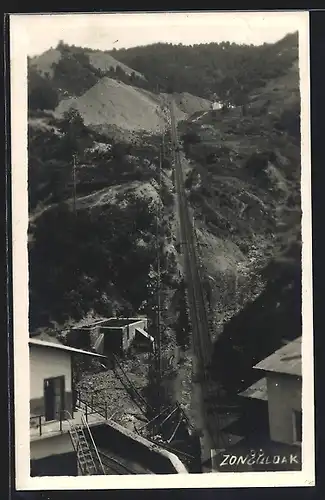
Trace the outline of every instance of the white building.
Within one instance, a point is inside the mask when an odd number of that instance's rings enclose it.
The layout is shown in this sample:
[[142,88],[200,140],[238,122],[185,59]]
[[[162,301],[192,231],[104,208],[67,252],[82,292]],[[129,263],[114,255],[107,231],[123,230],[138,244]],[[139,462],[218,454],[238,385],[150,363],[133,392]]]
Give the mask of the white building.
[[[77,457],[69,435],[70,423],[81,423],[81,411],[74,411],[74,392],[72,371],[73,367],[72,359],[74,355],[93,356],[103,359],[105,357],[98,354],[69,347],[57,342],[50,342],[30,337],[29,342],[30,366],[30,449],[31,475],[78,475]],[[89,415],[89,425],[105,420],[97,414]]]
[[259,399],[267,404],[267,408],[269,428],[269,436],[271,441],[291,445],[300,445],[302,441],[302,369],[301,346],[301,336],[295,340],[282,347],[266,358],[258,363],[254,368],[261,371],[264,376],[261,380],[240,394],[247,398]]

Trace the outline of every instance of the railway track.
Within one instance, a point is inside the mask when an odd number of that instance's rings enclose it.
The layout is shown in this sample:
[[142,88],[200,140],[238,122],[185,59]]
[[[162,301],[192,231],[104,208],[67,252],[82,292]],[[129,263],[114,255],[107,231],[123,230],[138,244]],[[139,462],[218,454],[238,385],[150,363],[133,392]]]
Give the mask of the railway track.
[[199,262],[193,225],[190,219],[184,183],[182,164],[177,132],[173,100],[169,104],[173,158],[175,169],[175,188],[177,200],[182,251],[184,258],[190,316],[192,328],[192,350],[195,362],[193,371],[194,381],[200,384],[203,403],[202,413],[209,436],[211,448],[218,449],[223,448],[226,444],[222,442],[218,422],[220,418],[220,413],[218,397],[213,399],[211,395],[217,395],[219,389],[211,378],[209,371],[212,351],[212,339],[210,334],[211,326],[209,322],[199,268]]
[[105,470],[108,474],[127,475],[137,474],[137,472],[132,469],[121,462],[117,459],[113,457],[102,451],[98,451],[100,457],[103,464]]
[[175,186],[178,199],[180,223],[181,239],[183,243],[183,250],[185,265],[187,284],[189,295],[190,314],[192,325],[192,335],[193,349],[198,357],[198,366],[196,375],[200,376],[206,371],[211,359],[211,349],[212,345],[209,330],[209,326],[205,307],[205,303],[201,280],[198,269],[198,257],[196,253],[196,247],[194,239],[193,228],[189,215],[187,204],[187,199],[185,191],[183,173],[181,165],[181,159],[177,134],[173,103],[170,103],[171,119],[171,126],[175,168]]

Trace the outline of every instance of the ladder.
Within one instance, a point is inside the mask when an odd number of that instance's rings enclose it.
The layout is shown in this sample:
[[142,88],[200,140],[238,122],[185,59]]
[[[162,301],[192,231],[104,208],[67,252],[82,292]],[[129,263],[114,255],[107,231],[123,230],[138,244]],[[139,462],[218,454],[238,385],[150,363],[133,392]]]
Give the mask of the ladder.
[[[81,470],[82,475],[95,475],[106,474],[99,456],[97,448],[95,444],[88,425],[83,415],[81,416],[81,424],[74,424],[70,421],[70,430],[69,432],[72,443],[77,455],[77,459]],[[92,450],[87,439],[85,429],[92,443]]]

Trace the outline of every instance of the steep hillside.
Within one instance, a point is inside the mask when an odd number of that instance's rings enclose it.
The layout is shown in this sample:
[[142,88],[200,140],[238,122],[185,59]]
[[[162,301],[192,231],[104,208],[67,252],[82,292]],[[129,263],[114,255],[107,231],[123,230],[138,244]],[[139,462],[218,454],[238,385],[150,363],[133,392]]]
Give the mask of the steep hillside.
[[[298,65],[295,61],[284,76],[269,81],[264,87],[255,90],[248,97],[246,105],[239,108],[209,112],[181,124],[181,136],[188,160],[188,171],[186,183],[195,218],[197,236],[201,252],[201,258],[209,278],[211,308],[214,312],[216,332],[213,366],[215,376],[229,390],[238,391],[254,381],[253,365],[279,347],[283,340],[291,340],[301,334],[301,293],[300,228],[301,218],[300,185],[301,166],[300,155],[300,110]],[[238,370],[229,371],[229,365],[237,366]]]
[[[261,294],[253,301],[249,301],[230,321],[226,323],[221,334],[215,343],[213,357],[213,375],[220,382],[227,391],[237,393],[259,379],[260,375],[252,367],[287,342],[291,341],[300,336],[302,332],[301,303],[301,255],[299,239],[299,234],[296,234],[296,241],[291,243],[285,240],[284,247],[279,254],[275,256],[263,270],[263,274],[267,284]],[[236,366],[236,370],[229,370],[229,366]],[[223,362],[227,359],[227,365]]]
[[[110,71],[113,68],[119,67],[128,75],[136,74],[139,78],[144,79],[144,76],[140,73],[132,69],[123,63],[118,61],[107,52],[83,49],[85,55],[89,57],[90,64],[95,68],[104,72]],[[30,64],[38,70],[43,76],[48,74],[50,78],[54,78],[54,70],[53,65],[57,64],[62,57],[62,46],[58,48],[51,48],[40,55],[30,58]]]
[[29,104],[29,108],[33,110],[42,109],[54,109],[60,100],[73,97],[80,96],[95,85],[102,78],[106,76],[123,81],[125,83],[141,82],[145,85],[146,80],[140,73],[117,61],[110,55],[102,51],[95,51],[90,49],[72,46],[60,42],[56,48],[51,48],[39,56],[28,58]]
[[90,62],[92,66],[104,72],[110,71],[113,67],[116,73],[116,67],[120,67],[125,74],[130,76],[134,73],[139,79],[145,80],[144,75],[127,66],[110,55],[109,53],[100,51],[86,51],[86,53],[89,57]]
[[189,46],[160,43],[142,47],[135,47],[127,49],[113,50],[111,54],[119,60],[146,75],[149,84],[154,88],[159,87],[160,91],[187,92],[210,99],[213,94],[217,94],[221,100],[229,100],[236,104],[242,104],[245,100],[248,93],[265,84],[271,79],[285,74],[287,70],[298,56],[298,33],[291,33],[276,43],[257,46],[251,45],[239,45],[227,42],[204,44]]
[[54,69],[53,68],[53,64],[56,64],[60,60],[62,55],[60,50],[54,48],[50,48],[50,49],[46,51],[40,55],[32,57],[29,61],[31,66],[35,68],[42,76],[49,75],[50,78],[53,78]]

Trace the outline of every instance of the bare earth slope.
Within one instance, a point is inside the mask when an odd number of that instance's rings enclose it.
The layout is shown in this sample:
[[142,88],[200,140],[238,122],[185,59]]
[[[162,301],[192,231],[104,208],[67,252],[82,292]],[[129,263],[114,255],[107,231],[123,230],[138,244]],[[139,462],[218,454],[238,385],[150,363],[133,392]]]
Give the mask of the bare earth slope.
[[143,75],[137,71],[134,70],[122,63],[117,60],[109,54],[101,51],[87,52],[85,53],[89,56],[90,62],[94,67],[103,71],[108,71],[112,66],[115,70],[118,65],[127,75],[131,75],[133,73],[140,78],[145,79]]
[[[166,119],[160,107],[163,101],[168,96],[164,95],[159,96],[144,90],[136,88],[113,79],[105,77],[80,97],[62,100],[56,110],[57,116],[61,116],[65,111],[72,107],[76,108],[82,116],[86,125],[113,125],[126,130],[132,130],[137,131],[144,130],[156,133],[165,129],[167,124]],[[173,95],[177,106],[176,111],[176,116],[177,120],[183,120],[197,111],[203,111],[211,108],[210,101],[186,93]]]
[[[126,65],[118,61],[113,57],[111,55],[101,51],[89,51],[85,50],[85,54],[89,57],[90,63],[94,68],[99,69],[103,71],[108,71],[112,66],[115,70],[118,65],[126,74],[130,75],[134,73],[140,78],[144,79],[144,76],[140,73],[132,69]],[[60,60],[61,56],[61,52],[57,49],[51,48],[38,56],[33,57],[31,60],[31,64],[37,68],[39,72],[43,75],[47,73],[52,77],[53,75],[53,71],[52,64],[56,63]]]
[[31,60],[31,65],[35,67],[42,75],[48,74],[51,78],[53,75],[52,63],[56,63],[60,60],[61,56],[61,52],[56,49],[51,48],[38,56],[34,56]]

